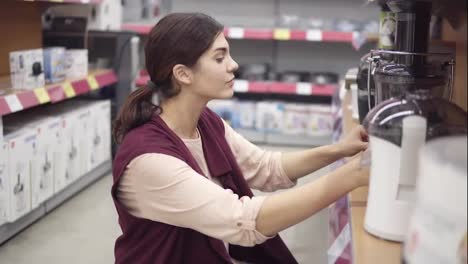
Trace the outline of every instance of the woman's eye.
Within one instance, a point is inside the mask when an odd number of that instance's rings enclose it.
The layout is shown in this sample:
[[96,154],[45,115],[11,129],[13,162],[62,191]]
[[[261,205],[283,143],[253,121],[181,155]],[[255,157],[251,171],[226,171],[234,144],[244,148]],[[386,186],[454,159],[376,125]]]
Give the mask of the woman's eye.
[[220,63],[224,60],[224,56],[223,58],[216,58],[216,60],[219,64]]

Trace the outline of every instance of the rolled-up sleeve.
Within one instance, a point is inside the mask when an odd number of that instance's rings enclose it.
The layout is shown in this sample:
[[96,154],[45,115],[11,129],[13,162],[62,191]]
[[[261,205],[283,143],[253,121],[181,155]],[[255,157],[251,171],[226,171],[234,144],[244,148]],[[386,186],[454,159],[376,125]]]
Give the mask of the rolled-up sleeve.
[[282,189],[290,188],[296,185],[297,181],[292,181],[286,174],[282,165],[282,152],[268,151],[264,150],[256,146],[247,140],[231,128],[228,124],[224,122],[226,139],[247,182],[251,188],[266,192],[270,192]]
[[139,156],[130,162],[119,184],[118,191],[118,198],[127,208],[131,214],[135,216],[176,226],[193,229],[204,234],[224,241],[228,243],[244,246],[252,246],[262,243],[270,238],[262,234],[256,230],[256,218],[263,202],[266,197],[240,197],[228,189],[224,189],[195,171],[183,161],[168,155],[152,153]]

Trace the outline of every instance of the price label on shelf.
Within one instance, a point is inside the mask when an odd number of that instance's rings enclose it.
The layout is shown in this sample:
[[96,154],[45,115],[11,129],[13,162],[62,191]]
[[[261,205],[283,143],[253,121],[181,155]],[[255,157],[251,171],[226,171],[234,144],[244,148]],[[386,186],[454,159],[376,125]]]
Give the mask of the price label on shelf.
[[291,38],[290,30],[286,29],[275,29],[274,32],[274,39],[277,40],[290,40]]
[[7,95],[9,96],[4,96],[4,98],[9,107],[11,112],[15,112],[19,111],[23,109],[23,107],[18,98],[16,95]]
[[245,34],[245,30],[242,28],[234,27],[232,27],[228,29],[228,37],[232,39],[243,39]]
[[300,82],[296,84],[296,93],[299,95],[311,95],[312,93],[312,85],[309,83]]
[[72,86],[70,82],[65,82],[63,85],[63,89],[67,98],[70,98],[75,96],[76,95],[75,91]]
[[249,82],[246,80],[236,80],[235,79],[233,88],[235,92],[248,92]]
[[34,92],[39,102],[39,103],[43,104],[51,101],[49,95],[44,87],[41,88],[38,88],[34,90]]
[[91,75],[87,77],[87,81],[91,89],[91,90],[95,90],[99,88],[99,85],[95,77]]
[[307,30],[306,36],[306,40],[311,41],[322,41],[322,31],[320,30]]

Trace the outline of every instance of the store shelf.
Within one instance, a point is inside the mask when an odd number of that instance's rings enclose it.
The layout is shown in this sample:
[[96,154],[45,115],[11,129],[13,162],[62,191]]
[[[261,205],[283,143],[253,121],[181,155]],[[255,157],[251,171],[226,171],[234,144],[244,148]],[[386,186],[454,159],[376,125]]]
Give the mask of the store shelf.
[[13,223],[8,223],[0,226],[0,245],[24,229],[50,212],[59,205],[79,192],[111,171],[111,162],[110,160],[103,163],[93,170],[83,176],[66,188],[35,209]]
[[33,90],[15,90],[11,88],[11,84],[10,77],[0,77],[0,116],[16,112],[39,105],[51,102],[54,103],[68,99],[106,86],[117,82],[117,78],[115,74],[112,70],[96,70],[90,72],[86,78],[75,80],[66,81],[61,83],[52,84],[42,88],[37,88]]
[[[292,40],[301,41],[324,42],[343,42],[355,45],[357,40],[360,38],[362,33],[356,32],[323,31],[314,29],[310,30],[295,30],[282,28],[268,29],[253,28],[233,27],[225,27],[224,31],[225,37],[232,39],[247,39],[270,40],[288,41]],[[154,24],[126,23],[122,25],[122,30],[127,30],[136,32],[145,35],[149,33]],[[365,37],[367,42],[375,42],[378,38],[374,35],[366,35]]]
[[251,82],[244,80],[235,80],[234,87],[234,91],[238,93],[264,93],[287,94],[303,95],[310,96],[308,95],[319,96],[332,96],[337,88],[337,85],[331,84],[320,85],[316,84],[300,82],[298,83],[291,83],[268,81],[263,81]]
[[102,0],[20,0],[18,1],[33,2],[43,2],[60,3],[73,3],[90,4],[98,4],[102,2]]
[[[262,81],[250,82],[246,80],[235,80],[233,89],[237,93],[264,93],[287,94],[302,95],[311,96],[309,95],[318,96],[332,96],[335,92],[337,88],[337,85],[320,85],[309,83],[289,83],[269,81]],[[148,76],[140,76],[136,81],[136,86],[141,86],[145,85],[149,78]]]

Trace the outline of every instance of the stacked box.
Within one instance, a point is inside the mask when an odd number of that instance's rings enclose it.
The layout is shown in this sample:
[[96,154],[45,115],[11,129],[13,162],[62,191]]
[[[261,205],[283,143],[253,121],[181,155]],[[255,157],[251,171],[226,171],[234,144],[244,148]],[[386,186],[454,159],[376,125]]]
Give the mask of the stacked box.
[[285,105],[284,122],[283,133],[286,134],[302,135],[306,134],[310,116],[309,111],[308,105],[302,104],[295,104],[287,103]]
[[[120,30],[122,21],[122,0],[103,0],[102,2],[96,5],[91,5],[91,13],[89,19],[88,18],[89,23],[88,28],[94,30]],[[139,2],[137,1],[131,1],[134,2]]]
[[238,126],[239,128],[248,129],[255,129],[256,111],[256,102],[242,101],[238,101],[237,104],[236,108],[236,112],[238,113],[239,118],[239,122]]
[[66,50],[65,54],[66,74],[67,79],[79,79],[87,77],[88,73],[88,49],[69,49],[71,50]]
[[65,48],[61,47],[53,47],[44,49],[44,63],[45,79],[46,83],[55,83],[64,81],[66,77],[65,53]]
[[9,196],[8,187],[9,183],[8,172],[8,144],[2,141],[0,144],[0,226],[8,221],[9,211],[10,206],[9,203]]
[[43,58],[43,49],[35,49],[33,50],[26,50],[10,52],[10,64],[11,80],[13,89],[21,89],[30,90],[41,87],[45,85],[44,73],[43,71],[44,67]]
[[281,102],[258,102],[257,105],[256,122],[256,126],[257,130],[264,132],[275,133],[281,133],[283,130],[285,105]]
[[308,127],[307,134],[312,136],[323,135],[331,134],[333,130],[333,119],[330,105],[310,105],[309,107],[310,115]]
[[31,162],[36,151],[36,146],[37,140],[35,131],[27,128],[25,128],[5,136],[5,142],[7,143],[8,169],[8,174],[5,183],[5,189],[6,193],[4,203],[6,209],[8,222],[13,222],[31,211]]

